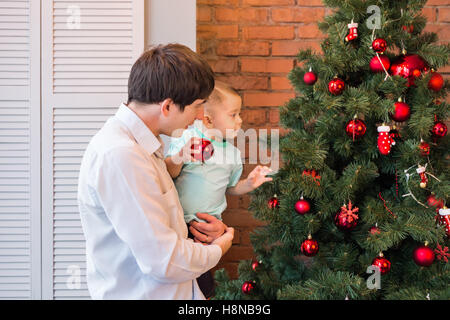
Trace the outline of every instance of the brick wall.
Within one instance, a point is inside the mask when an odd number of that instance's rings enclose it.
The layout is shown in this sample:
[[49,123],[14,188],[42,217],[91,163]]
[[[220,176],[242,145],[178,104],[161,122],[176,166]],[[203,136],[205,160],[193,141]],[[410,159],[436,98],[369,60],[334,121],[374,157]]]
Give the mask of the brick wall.
[[[317,22],[332,11],[324,7],[321,0],[197,0],[197,52],[206,57],[220,79],[232,84],[240,93],[243,99],[242,117],[244,122],[243,129],[252,128],[277,128],[279,120],[278,108],[295,95],[286,76],[295,64],[295,57],[300,49],[312,48],[320,52],[320,44],[324,36],[318,29]],[[253,253],[248,234],[261,223],[253,219],[247,210],[250,200],[248,195],[240,197],[228,197],[228,207],[224,215],[224,222],[236,230],[233,246],[215,269],[225,267],[233,279],[237,277],[237,266],[240,260],[253,258]],[[450,43],[450,6],[447,0],[429,0],[423,11],[429,21],[426,30],[438,33],[441,42]],[[245,165],[243,176],[245,178],[255,165]],[[447,79],[450,74],[450,67],[438,71],[446,74]]]

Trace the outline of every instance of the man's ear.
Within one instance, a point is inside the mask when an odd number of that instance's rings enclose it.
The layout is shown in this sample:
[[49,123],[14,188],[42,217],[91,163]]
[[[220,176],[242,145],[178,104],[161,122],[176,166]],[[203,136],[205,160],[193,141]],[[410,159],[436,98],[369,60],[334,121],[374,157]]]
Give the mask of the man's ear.
[[162,114],[166,117],[167,117],[172,108],[176,107],[176,105],[174,104],[172,99],[168,98],[158,104],[160,105],[160,109],[161,113]]

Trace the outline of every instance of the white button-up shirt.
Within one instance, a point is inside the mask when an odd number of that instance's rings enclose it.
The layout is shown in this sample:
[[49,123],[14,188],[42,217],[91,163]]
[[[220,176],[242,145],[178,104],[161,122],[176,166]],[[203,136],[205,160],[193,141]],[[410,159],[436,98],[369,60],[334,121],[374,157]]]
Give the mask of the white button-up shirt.
[[87,274],[88,288],[92,299],[204,299],[195,279],[203,273],[215,266],[221,258],[222,251],[218,245],[204,245],[187,238],[187,229],[176,189],[164,163],[161,139],[156,137],[136,114],[123,103],[114,117],[110,118],[90,142],[84,155],[80,170],[78,190],[78,201],[82,226],[86,240]]

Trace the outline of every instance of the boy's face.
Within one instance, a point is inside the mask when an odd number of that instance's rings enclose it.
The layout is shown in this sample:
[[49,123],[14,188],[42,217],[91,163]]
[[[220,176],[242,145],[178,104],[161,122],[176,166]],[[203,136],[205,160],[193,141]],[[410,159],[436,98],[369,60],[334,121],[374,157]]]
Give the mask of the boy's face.
[[226,97],[220,106],[213,106],[213,111],[211,114],[212,128],[219,130],[222,134],[223,138],[230,139],[236,137],[237,131],[241,128],[242,122],[240,115],[242,103],[241,97],[236,95],[227,94]]
[[203,119],[203,106],[206,100],[204,99],[196,99],[192,104],[185,106],[184,111],[181,111],[178,106],[174,105],[174,108],[172,108],[169,116],[170,120],[170,126],[171,126],[169,135],[173,137],[180,137],[183,131],[197,119]]

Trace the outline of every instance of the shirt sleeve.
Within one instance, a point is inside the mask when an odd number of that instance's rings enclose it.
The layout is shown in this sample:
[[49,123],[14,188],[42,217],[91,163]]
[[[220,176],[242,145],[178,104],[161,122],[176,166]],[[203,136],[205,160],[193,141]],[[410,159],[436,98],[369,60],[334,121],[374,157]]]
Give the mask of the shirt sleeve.
[[220,259],[222,254],[221,248],[216,245],[205,246],[199,243],[195,243],[190,239],[181,238],[171,226],[170,218],[172,210],[180,210],[179,215],[183,215],[181,207],[174,203],[174,185],[169,191],[162,193],[155,165],[150,161],[134,147],[120,147],[110,151],[103,157],[96,179],[96,186],[97,194],[117,234],[130,248],[142,272],[163,283],[176,283],[188,281],[196,278],[216,265]]

